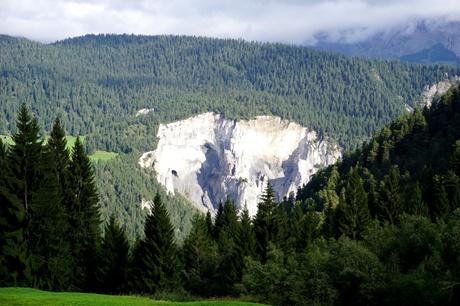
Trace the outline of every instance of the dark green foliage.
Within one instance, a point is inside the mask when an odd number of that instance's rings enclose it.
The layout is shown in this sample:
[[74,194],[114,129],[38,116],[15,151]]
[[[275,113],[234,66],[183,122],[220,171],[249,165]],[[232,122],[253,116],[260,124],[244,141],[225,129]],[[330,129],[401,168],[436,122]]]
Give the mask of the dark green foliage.
[[363,187],[362,181],[359,175],[357,168],[355,167],[350,170],[348,183],[344,194],[344,198],[341,203],[342,214],[339,220],[341,233],[355,240],[360,239],[371,218],[368,206],[367,195]]
[[190,230],[193,217],[198,210],[187,201],[184,197],[177,194],[175,196],[169,195],[165,189],[156,181],[156,174],[148,169],[141,168],[138,164],[140,152],[136,152],[136,154],[120,154],[115,159],[108,162],[104,162],[100,161],[94,165],[96,182],[101,200],[100,201],[102,220],[108,220],[111,212],[115,212],[119,220],[125,227],[130,240],[134,240],[139,233],[143,236],[144,228],[144,221],[148,213],[148,208],[141,209],[141,204],[147,204],[152,202],[156,194],[159,193],[170,215],[171,221],[175,228],[175,237],[178,243],[182,243],[186,235]]
[[217,240],[219,237],[222,230],[224,226],[224,206],[222,202],[223,201],[220,201],[218,207],[215,217],[214,225],[211,232],[214,239]]
[[399,174],[396,166],[391,166],[390,169],[389,174],[385,176],[383,181],[380,187],[379,200],[378,198],[379,212],[380,218],[389,222],[393,225],[397,220],[398,216],[404,211],[402,194],[400,190]]
[[59,193],[61,201],[61,204],[68,208],[71,202],[72,194],[72,190],[68,190],[71,188],[70,183],[70,153],[67,147],[67,141],[65,137],[65,132],[63,131],[59,117],[56,117],[55,121],[48,140],[47,141],[47,145],[50,149],[51,153],[56,165],[56,170],[59,186]]
[[203,296],[213,295],[216,291],[215,287],[219,285],[214,280],[214,276],[220,260],[218,252],[217,243],[213,240],[206,221],[201,215],[197,214],[195,217],[194,224],[190,233],[185,240],[182,252],[183,254],[183,260],[185,267],[184,279],[185,281],[185,288],[196,294]]
[[227,197],[225,204],[220,203],[213,226],[209,212],[205,218],[197,215],[191,232],[185,241],[182,251],[185,265],[185,274],[186,288],[197,294],[208,296],[213,296],[235,295],[233,285],[241,281],[243,266],[243,257],[254,253],[254,241],[252,229],[247,211],[246,212],[243,221],[239,222],[236,208],[234,202]]
[[258,205],[257,213],[254,218],[253,222],[254,226],[254,230],[256,241],[256,252],[260,258],[263,264],[267,259],[267,255],[269,242],[274,242],[277,231],[277,216],[276,214],[277,204],[275,201],[275,197],[273,188],[269,181],[265,190],[261,197],[261,201]]
[[237,237],[237,243],[241,248],[241,254],[243,257],[250,256],[255,256],[255,243],[256,243],[255,239],[254,230],[252,225],[252,221],[248,211],[247,206],[245,206],[242,211],[240,217],[240,229],[239,233]]
[[299,222],[300,233],[297,240],[297,248],[300,250],[304,249],[311,243],[319,236],[319,224],[320,220],[319,215],[313,208],[314,207],[310,206],[307,211],[302,217]]
[[283,252],[275,247],[272,243],[268,243],[267,250],[266,261],[263,265],[260,261],[247,257],[245,263],[245,272],[242,280],[242,284],[237,286],[241,294],[253,296],[256,300],[274,305],[283,305],[290,304],[288,298],[289,294],[288,287],[286,284],[286,280],[294,267],[284,263],[285,257]]
[[179,265],[177,248],[174,242],[174,229],[169,219],[169,215],[162,202],[160,195],[155,196],[153,205],[151,208],[151,213],[147,218],[145,224],[144,237],[139,243],[135,255],[141,257],[134,260],[139,265],[135,267],[134,273],[137,280],[136,289],[148,293],[152,294],[159,290],[172,290],[176,288],[178,280]]
[[[278,256],[276,262],[268,256],[266,263],[248,258],[241,283],[238,287],[241,293],[255,297],[257,301],[279,304],[367,304],[390,305],[398,304],[417,305],[435,304],[439,305],[456,304],[460,299],[459,280],[458,229],[459,181],[457,171],[457,143],[460,120],[460,88],[453,88],[435,105],[422,113],[416,109],[413,114],[402,117],[375,135],[373,139],[361,149],[345,154],[341,162],[319,172],[308,185],[299,190],[291,219],[291,240],[296,242],[296,256]],[[322,237],[305,240],[298,239],[310,236],[300,234],[302,221],[307,216],[299,203],[322,210],[321,227],[323,237],[334,237],[326,241]],[[373,208],[372,220],[368,205]],[[272,283],[283,291],[272,288]]]
[[67,230],[65,209],[61,204],[56,166],[56,162],[50,149],[44,146],[39,134],[39,129],[36,119],[30,116],[24,103],[17,121],[18,132],[13,135],[14,144],[4,155],[3,160],[5,167],[0,178],[2,182],[1,195],[3,208],[1,218],[2,230],[2,272],[6,274],[3,280],[3,285],[26,286],[48,290],[60,291],[71,288],[69,267],[71,263],[68,242],[63,235]]
[[6,271],[6,277],[3,281],[2,285],[13,286],[28,286],[31,280],[28,277],[27,272],[30,267],[29,263],[31,236],[30,230],[32,213],[31,209],[32,195],[39,190],[38,174],[36,176],[42,145],[39,135],[39,128],[36,120],[30,116],[25,104],[22,105],[17,122],[18,132],[12,136],[15,142],[10,148],[6,157],[6,168],[4,171],[2,179],[2,204],[6,208],[2,212],[6,214],[2,217],[4,228],[4,239],[2,247],[2,262]]
[[[241,281],[243,265],[243,260],[242,245],[238,244],[239,240],[238,239],[241,229],[238,219],[237,211],[234,202],[227,197],[220,218],[222,219],[221,224],[221,229],[217,238],[218,249],[221,257],[217,278],[217,282],[221,285],[220,292],[215,292],[220,296],[233,294],[233,285]],[[216,215],[216,226],[218,220]]]
[[73,233],[71,233],[72,241],[72,255],[75,262],[73,277],[77,288],[81,288],[88,293],[96,286],[96,281],[95,272],[97,271],[98,259],[97,257],[101,234],[100,223],[100,209],[98,205],[99,197],[95,183],[93,165],[85,152],[82,141],[78,136],[72,151],[71,158],[70,184],[73,194],[72,199],[68,206],[71,226]]
[[123,292],[127,292],[128,270],[130,245],[123,227],[119,225],[114,214],[112,214],[109,219],[104,228],[104,235],[101,241],[100,256],[100,261],[97,274],[98,280],[98,291],[102,293],[111,294],[118,294]]
[[409,205],[408,212],[414,215],[416,215],[424,217],[428,217],[429,215],[428,207],[424,201],[422,197],[423,197],[421,188],[419,182],[417,181],[410,190],[408,199],[407,201]]

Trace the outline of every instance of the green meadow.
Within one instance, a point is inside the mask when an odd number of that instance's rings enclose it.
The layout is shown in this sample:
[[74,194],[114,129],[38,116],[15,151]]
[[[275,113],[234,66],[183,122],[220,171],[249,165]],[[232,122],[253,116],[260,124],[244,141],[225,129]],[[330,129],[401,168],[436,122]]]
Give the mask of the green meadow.
[[208,306],[239,306],[262,305],[258,304],[234,301],[218,301],[214,300],[210,301],[184,302],[173,302],[152,300],[147,297],[139,296],[130,296],[108,295],[81,293],[73,293],[61,292],[63,293],[48,292],[27,288],[0,288],[0,305],[83,305],[136,305],[164,305],[197,306],[201,305]]
[[[96,150],[94,154],[88,156],[95,162],[102,161],[107,161],[112,159],[116,157],[118,154],[113,152],[102,151]],[[74,145],[77,138],[78,137],[70,136],[66,136],[67,143],[67,147],[70,151],[72,149]],[[12,141],[11,137],[7,137],[4,135],[0,135],[1,140],[5,143],[9,144],[10,145],[14,144],[13,139]],[[85,137],[86,136],[80,136],[80,138],[84,141]]]

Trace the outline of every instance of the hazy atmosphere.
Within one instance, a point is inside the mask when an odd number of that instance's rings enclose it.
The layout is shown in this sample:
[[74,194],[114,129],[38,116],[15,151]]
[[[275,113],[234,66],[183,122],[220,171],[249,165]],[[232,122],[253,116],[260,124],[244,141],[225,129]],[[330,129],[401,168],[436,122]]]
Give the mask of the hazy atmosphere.
[[223,38],[241,38],[247,40],[279,42],[294,44],[314,44],[316,35],[320,34],[334,41],[357,42],[373,34],[387,31],[396,27],[410,33],[417,21],[426,20],[429,24],[447,21],[460,20],[460,6],[457,0],[446,0],[441,4],[426,0],[385,1],[379,0],[333,0],[329,1],[309,0],[255,0],[247,1],[197,0],[193,1],[183,0],[154,0],[150,1],[136,0],[131,1],[117,0],[58,0],[18,0],[14,1],[0,0],[0,33],[24,37],[43,42],[51,42],[90,33],[143,34],[147,35],[168,34],[203,36]]

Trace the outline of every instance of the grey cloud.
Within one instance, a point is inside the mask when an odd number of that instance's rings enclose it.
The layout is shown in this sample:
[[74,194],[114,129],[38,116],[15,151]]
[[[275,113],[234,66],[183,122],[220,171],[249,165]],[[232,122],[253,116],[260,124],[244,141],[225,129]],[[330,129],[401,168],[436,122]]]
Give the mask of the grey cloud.
[[460,20],[460,7],[457,0],[445,0],[442,5],[434,5],[433,1],[423,0],[386,0],[332,0],[328,1],[310,0],[194,0],[136,0],[132,1],[120,0],[14,0],[0,0],[0,33],[25,37],[45,42],[92,33],[128,33],[152,35],[157,34],[180,34],[229,38],[240,38],[259,41],[272,41],[297,44],[313,43],[319,34],[332,41],[358,41],[376,33],[384,33],[398,27],[410,32],[411,25],[423,19],[431,20],[433,26],[440,20]]

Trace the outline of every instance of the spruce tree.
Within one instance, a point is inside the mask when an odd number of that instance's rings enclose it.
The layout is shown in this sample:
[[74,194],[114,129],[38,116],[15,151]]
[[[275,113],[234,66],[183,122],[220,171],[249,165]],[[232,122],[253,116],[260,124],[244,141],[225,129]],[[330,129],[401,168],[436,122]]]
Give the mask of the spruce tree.
[[269,181],[265,190],[262,196],[261,201],[258,205],[258,210],[253,222],[254,226],[254,231],[256,239],[256,252],[260,258],[263,263],[265,263],[267,259],[267,255],[269,242],[273,242],[275,237],[276,209],[277,205],[275,199],[274,191]]
[[310,205],[307,210],[307,211],[303,216],[300,221],[299,228],[300,226],[300,232],[298,244],[298,249],[301,250],[305,249],[308,246],[318,237],[319,233],[319,221],[320,221],[318,213],[314,210],[313,206]]
[[390,168],[388,175],[385,176],[382,186],[380,188],[379,201],[379,205],[380,215],[381,219],[386,220],[390,222],[390,224],[395,224],[398,216],[404,211],[403,206],[403,201],[402,194],[400,190],[400,184],[398,176],[397,166],[393,165]]
[[73,196],[73,191],[71,190],[70,179],[70,169],[71,165],[70,160],[70,153],[67,147],[67,141],[63,130],[60,121],[59,117],[56,117],[50,136],[47,142],[47,147],[49,147],[54,160],[56,164],[56,173],[58,178],[59,186],[59,192],[61,200],[62,205],[68,209],[71,204],[71,199]]
[[438,216],[443,220],[447,222],[450,217],[451,217],[452,213],[452,206],[449,200],[448,195],[444,186],[445,185],[442,185],[438,194],[438,209],[439,211]]
[[8,279],[9,276],[7,264],[7,261],[4,255],[4,249],[3,249],[6,245],[6,233],[8,229],[8,218],[9,212],[6,203],[6,199],[4,195],[5,181],[5,174],[6,164],[7,146],[0,138],[0,286],[5,286],[4,281]]
[[[226,201],[223,207],[220,217],[221,230],[219,232],[217,240],[221,261],[218,273],[218,282],[220,285],[218,295],[227,295],[232,294],[232,290],[235,283],[241,281],[241,279],[243,260],[241,246],[237,244],[237,240],[239,229],[239,223],[235,203],[227,197]],[[217,219],[216,217],[216,228],[217,226]]]
[[424,201],[423,200],[422,191],[419,182],[417,181],[412,189],[411,196],[409,203],[410,204],[409,208],[409,212],[412,214],[419,216],[425,217],[429,217],[429,214],[428,207]]
[[[222,230],[225,230],[227,233],[229,238],[234,239],[236,238],[239,225],[238,222],[238,216],[235,204],[228,196],[225,203],[223,207],[223,209],[221,217],[222,221]],[[216,224],[217,222],[217,216],[216,218]]]
[[216,285],[219,285],[214,278],[217,273],[217,269],[220,261],[220,257],[218,253],[217,243],[212,238],[210,233],[209,233],[207,221],[203,216],[197,213],[194,219],[194,224],[189,234],[185,239],[182,252],[183,260],[185,271],[184,276],[185,284],[185,288],[196,294],[203,296],[209,296],[214,294]]
[[289,245],[289,238],[291,235],[289,224],[288,214],[286,206],[282,203],[275,209],[274,224],[274,237],[272,242],[278,247],[285,251]]
[[114,213],[112,213],[104,228],[104,235],[101,242],[101,246],[100,263],[98,267],[98,280],[99,284],[98,288],[101,293],[112,294],[119,294],[125,292],[127,288],[129,256],[130,245],[124,228],[118,224]]
[[224,218],[223,216],[224,206],[221,200],[218,205],[218,207],[214,221],[214,224],[212,233],[212,237],[216,240],[218,240],[220,233],[221,232],[224,225]]
[[54,173],[57,185],[57,207],[55,207],[55,220],[53,221],[55,234],[59,237],[57,252],[56,268],[58,272],[61,285],[61,289],[68,290],[75,290],[72,279],[73,277],[73,272],[71,268],[75,263],[73,259],[70,243],[72,240],[71,235],[72,231],[70,227],[71,222],[70,215],[70,205],[73,194],[70,184],[70,155],[69,151],[66,147],[67,143],[64,132],[61,127],[59,117],[57,117],[54,124],[45,148],[48,158],[53,159],[53,168],[48,171]]
[[341,233],[355,240],[361,239],[363,233],[370,221],[370,213],[367,202],[367,196],[363,186],[361,178],[356,167],[350,169],[349,177],[347,186],[345,190],[345,197],[342,203],[342,214],[339,221]]
[[96,284],[96,279],[95,274],[98,264],[97,254],[101,236],[100,223],[101,225],[100,213],[100,209],[98,205],[99,198],[94,179],[94,171],[91,161],[85,152],[81,139],[78,136],[72,150],[71,159],[70,184],[73,192],[71,203],[69,203],[69,210],[71,227],[73,231],[72,236],[72,254],[75,264],[73,273],[75,285],[82,290],[87,292],[94,291]]
[[62,236],[63,228],[63,212],[61,208],[55,166],[55,161],[49,149],[43,146],[43,141],[39,135],[39,129],[36,118],[30,116],[27,107],[23,103],[17,121],[18,132],[13,135],[13,144],[5,157],[5,168],[3,169],[1,195],[7,213],[2,218],[2,223],[5,227],[2,249],[2,263],[7,276],[3,281],[3,285],[27,286],[41,289],[58,291],[68,289],[68,247]]
[[291,235],[289,239],[289,241],[292,247],[297,251],[301,251],[304,247],[301,242],[302,238],[302,233],[300,225],[300,222],[303,216],[303,212],[300,201],[297,201],[294,206],[293,208],[293,212],[292,217],[289,221],[290,231]]
[[241,247],[243,257],[249,256],[253,257],[255,254],[255,238],[254,231],[251,218],[248,210],[246,204],[241,212],[240,219],[240,230],[237,238],[237,242]]
[[211,236],[214,230],[214,226],[211,214],[209,210],[208,210],[205,217],[207,229],[209,235]]
[[169,214],[164,206],[159,193],[155,196],[151,214],[146,218],[145,225],[145,238],[140,242],[139,249],[139,253],[142,259],[138,261],[140,265],[138,272],[138,284],[140,289],[144,292],[153,294],[159,290],[170,290],[174,289],[178,281],[178,268],[179,262],[178,260],[176,246],[174,242],[174,229],[169,218]]
[[33,282],[30,276],[31,242],[31,234],[30,230],[33,214],[33,210],[31,207],[33,194],[38,190],[39,182],[36,173],[42,149],[42,141],[39,135],[39,129],[36,118],[31,117],[24,102],[20,110],[17,121],[18,132],[12,136],[14,143],[10,148],[5,158],[6,165],[0,186],[1,186],[1,194],[4,216],[2,216],[2,223],[4,227],[4,238],[2,248],[1,261],[4,265],[3,269],[7,276],[2,281],[2,286],[32,286]]
[[65,291],[69,289],[69,281],[71,273],[69,270],[70,264],[70,246],[64,234],[67,230],[67,223],[65,219],[65,212],[61,204],[56,170],[55,160],[48,147],[43,147],[36,174],[40,185],[39,189],[32,195],[30,229],[30,253],[29,260],[30,268],[28,272],[32,281],[33,287],[50,291]]

